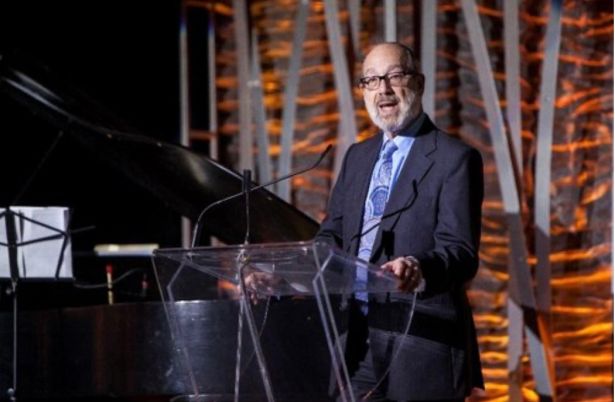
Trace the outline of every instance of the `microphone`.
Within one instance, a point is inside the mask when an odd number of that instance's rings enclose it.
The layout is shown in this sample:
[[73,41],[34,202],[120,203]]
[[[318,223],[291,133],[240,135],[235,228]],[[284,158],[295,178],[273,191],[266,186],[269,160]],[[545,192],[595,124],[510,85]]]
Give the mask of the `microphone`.
[[[362,231],[363,228],[357,233],[351,237],[345,250],[344,251],[349,254],[351,244],[355,239],[360,238],[373,230],[378,230],[384,219],[397,214],[401,211],[407,208],[409,204],[408,205],[408,201],[403,207],[397,210],[390,212],[387,215],[383,214],[379,222],[368,228]],[[392,257],[392,249],[394,242],[394,232],[388,231],[382,231],[382,244],[385,248],[384,252]],[[415,198],[418,193],[416,180],[412,180],[411,184]]]
[[314,164],[308,167],[291,173],[264,184],[254,187],[250,187],[249,185],[240,192],[214,202],[205,207],[201,212],[198,217],[193,230],[192,248],[194,248],[200,239],[203,223],[203,218],[208,211],[217,206],[246,194],[272,185],[309,171],[317,167],[322,161],[332,148],[331,143],[321,154]]

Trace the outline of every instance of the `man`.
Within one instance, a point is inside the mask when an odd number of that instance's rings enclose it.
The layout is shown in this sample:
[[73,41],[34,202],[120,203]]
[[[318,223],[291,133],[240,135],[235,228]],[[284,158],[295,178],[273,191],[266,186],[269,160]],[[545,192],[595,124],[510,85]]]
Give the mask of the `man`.
[[[382,130],[380,134],[350,147],[332,193],[326,217],[316,237],[378,265],[399,278],[399,293],[390,294],[385,300],[367,300],[367,295],[357,294],[351,306],[346,352],[353,388],[358,400],[403,401],[462,401],[474,387],[484,388],[473,322],[464,288],[477,272],[483,191],[482,158],[476,150],[440,131],[422,111],[421,99],[425,83],[412,50],[398,43],[384,43],[374,47],[365,58],[359,83],[370,118]],[[414,316],[408,336],[403,336],[414,292],[418,292]]]

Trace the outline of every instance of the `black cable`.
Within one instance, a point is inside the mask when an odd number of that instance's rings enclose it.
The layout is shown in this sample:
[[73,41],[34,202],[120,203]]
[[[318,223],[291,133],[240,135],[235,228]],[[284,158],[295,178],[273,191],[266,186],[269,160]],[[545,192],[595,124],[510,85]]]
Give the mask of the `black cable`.
[[11,204],[12,205],[17,205],[26,191],[29,189],[32,183],[47,161],[61,139],[63,138],[64,132],[63,130],[59,130],[58,134],[55,139],[51,145],[47,150],[39,162],[37,166],[34,170],[21,188]]
[[[108,284],[107,282],[96,284],[92,284],[80,282],[73,282],[73,286],[80,289],[94,289],[107,288]],[[110,282],[114,285],[119,282],[131,275],[138,273],[143,273],[145,270],[141,268],[133,268],[114,279]]]

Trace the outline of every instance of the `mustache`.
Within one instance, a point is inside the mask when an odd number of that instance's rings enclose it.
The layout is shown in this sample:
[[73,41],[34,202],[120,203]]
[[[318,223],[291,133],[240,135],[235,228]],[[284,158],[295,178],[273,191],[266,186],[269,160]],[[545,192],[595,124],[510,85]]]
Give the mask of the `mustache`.
[[382,104],[393,103],[399,103],[400,101],[399,97],[398,97],[394,95],[387,96],[381,95],[383,96],[379,96],[376,98],[374,103],[378,106]]

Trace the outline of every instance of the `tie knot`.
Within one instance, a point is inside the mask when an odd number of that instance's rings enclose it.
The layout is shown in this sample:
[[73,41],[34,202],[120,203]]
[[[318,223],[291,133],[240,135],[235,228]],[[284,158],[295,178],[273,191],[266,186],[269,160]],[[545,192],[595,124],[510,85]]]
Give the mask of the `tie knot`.
[[382,153],[382,159],[391,159],[392,154],[398,149],[398,148],[394,141],[392,140],[388,140],[385,144]]

